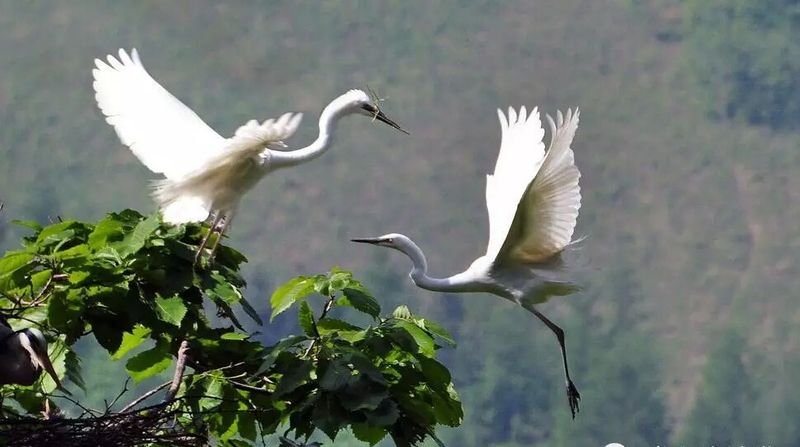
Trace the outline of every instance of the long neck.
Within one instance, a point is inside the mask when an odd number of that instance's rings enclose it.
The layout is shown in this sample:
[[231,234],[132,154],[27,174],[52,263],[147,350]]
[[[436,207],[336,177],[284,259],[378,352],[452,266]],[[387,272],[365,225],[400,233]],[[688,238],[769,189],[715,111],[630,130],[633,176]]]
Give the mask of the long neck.
[[445,278],[434,278],[427,275],[427,261],[423,252],[415,243],[411,242],[412,243],[399,249],[410,258],[413,264],[413,268],[409,275],[414,283],[421,288],[433,291],[446,292],[458,292],[469,291],[468,285],[460,279],[460,274]]
[[333,137],[336,122],[344,115],[343,110],[337,106],[333,102],[325,108],[320,116],[319,123],[319,133],[315,141],[311,144],[303,148],[291,151],[279,151],[269,150],[270,158],[270,165],[273,167],[281,167],[292,166],[306,162],[318,157],[324,153],[333,143]]

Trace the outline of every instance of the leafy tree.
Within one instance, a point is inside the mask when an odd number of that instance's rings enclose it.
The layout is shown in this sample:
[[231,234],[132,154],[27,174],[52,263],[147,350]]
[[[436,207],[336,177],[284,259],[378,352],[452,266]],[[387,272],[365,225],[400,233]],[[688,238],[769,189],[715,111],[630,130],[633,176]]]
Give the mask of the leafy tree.
[[796,38],[800,27],[800,4],[794,0],[688,0],[686,4],[686,42],[687,66],[695,76],[711,113],[724,118],[743,118],[752,123],[767,124],[773,127],[796,127],[800,119],[800,41]]
[[737,327],[733,325],[721,333],[716,345],[709,356],[697,398],[688,418],[681,441],[683,445],[757,445],[763,442],[760,432],[760,420],[755,410],[757,399],[756,390],[751,371],[745,364],[747,343]]
[[[601,440],[606,443],[619,442],[625,445],[664,445],[670,436],[667,424],[667,411],[665,399],[661,389],[661,362],[658,341],[643,329],[645,319],[641,307],[643,292],[635,271],[629,267],[608,267],[605,281],[588,288],[588,297],[583,300],[575,300],[575,321],[568,330],[576,353],[576,377],[582,377],[584,391],[582,398],[585,409],[574,423],[567,412],[557,410],[551,438],[551,445],[563,446],[596,444]],[[597,316],[592,306],[607,306],[610,314],[601,319]]]
[[[45,375],[32,387],[6,386],[0,389],[0,442],[31,446],[45,439],[66,446],[113,440],[118,445],[224,442],[237,446],[253,445],[259,438],[282,430],[281,445],[303,445],[317,429],[333,440],[346,427],[359,439],[372,445],[389,435],[398,446],[410,446],[434,435],[436,425],[458,426],[464,416],[448,370],[435,359],[440,343],[453,346],[453,339],[438,323],[413,315],[406,306],[399,306],[390,316],[381,317],[381,307],[368,290],[348,272],[336,268],[326,274],[297,277],[277,289],[271,299],[273,318],[296,305],[302,334],[286,336],[271,348],[263,345],[246,332],[235,311],[240,310],[259,325],[264,323],[242,294],[245,283],[238,271],[246,257],[230,247],[220,246],[213,264],[204,259],[198,267],[193,265],[194,250],[208,229],[198,225],[172,226],[161,224],[157,215],[146,217],[128,209],[93,223],[65,220],[45,227],[33,222],[16,222],[34,231],[22,241],[22,249],[7,252],[0,260],[0,312],[18,329],[36,325],[48,335],[56,374],[82,389],[79,358],[72,346],[90,333],[114,360],[126,359],[126,371],[135,384],[156,376],[175,364],[175,377],[117,410],[118,395],[101,413],[87,409],[77,418],[66,418],[54,403],[74,400],[57,392],[54,381]],[[360,326],[341,317],[348,307],[360,315],[369,323]],[[221,327],[203,312],[206,301],[214,304]],[[153,404],[153,397],[164,389],[162,401]],[[33,417],[39,412],[46,414],[44,420]],[[285,437],[291,433],[303,443]]]

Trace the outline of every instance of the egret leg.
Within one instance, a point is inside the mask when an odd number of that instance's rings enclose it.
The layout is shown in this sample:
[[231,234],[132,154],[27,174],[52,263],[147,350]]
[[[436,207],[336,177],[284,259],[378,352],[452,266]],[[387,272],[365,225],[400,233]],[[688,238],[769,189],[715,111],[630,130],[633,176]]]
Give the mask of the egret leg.
[[210,227],[208,232],[202,240],[198,248],[194,258],[194,264],[192,265],[197,265],[203,251],[207,244],[208,240],[210,236],[214,231],[217,225],[222,218],[222,214],[218,214],[214,219]]
[[536,316],[556,335],[559,343],[562,356],[565,374],[568,401],[573,419],[574,419],[577,412],[579,412],[579,406],[580,394],[570,378],[566,353],[564,332],[561,328],[531,306],[526,306],[526,309],[533,313]]
[[224,233],[232,220],[233,215],[234,214],[230,213],[226,215],[225,214],[223,222],[219,231],[218,232],[218,236],[211,247],[211,251],[209,257],[210,263],[213,259],[216,251]]

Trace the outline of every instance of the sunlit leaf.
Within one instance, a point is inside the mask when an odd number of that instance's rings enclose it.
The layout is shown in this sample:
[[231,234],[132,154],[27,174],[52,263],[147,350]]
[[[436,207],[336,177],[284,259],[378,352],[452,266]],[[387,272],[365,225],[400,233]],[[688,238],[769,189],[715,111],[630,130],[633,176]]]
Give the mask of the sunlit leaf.
[[423,330],[412,322],[405,320],[399,320],[394,323],[394,326],[401,329],[406,333],[412,337],[414,342],[419,349],[419,352],[426,356],[431,357],[434,355],[435,349],[433,338]]
[[424,328],[439,338],[451,347],[456,347],[456,343],[455,340],[449,332],[442,326],[438,323],[432,320],[428,319],[423,319],[424,324]]
[[123,240],[119,242],[116,248],[122,257],[126,257],[137,252],[144,247],[146,242],[153,234],[159,226],[159,218],[158,214],[153,214],[137,224],[132,233],[129,233]]
[[126,369],[131,378],[137,383],[156,375],[162,372],[168,368],[172,362],[172,358],[164,346],[157,346],[149,350],[140,353],[132,357],[126,364]]
[[297,301],[306,297],[314,292],[314,279],[300,276],[289,281],[277,289],[273,294],[270,300],[272,310],[270,321],[286,310]]
[[160,296],[156,296],[155,302],[159,316],[163,321],[179,327],[183,318],[187,312],[187,308],[182,298],[177,296],[169,298],[164,298]]
[[20,220],[14,219],[9,222],[11,223],[20,226],[29,228],[37,232],[41,231],[43,227],[37,222],[29,220]]
[[140,325],[136,325],[131,332],[124,332],[120,346],[110,357],[114,360],[118,360],[124,357],[128,353],[142,344],[149,336],[151,332],[151,329]]

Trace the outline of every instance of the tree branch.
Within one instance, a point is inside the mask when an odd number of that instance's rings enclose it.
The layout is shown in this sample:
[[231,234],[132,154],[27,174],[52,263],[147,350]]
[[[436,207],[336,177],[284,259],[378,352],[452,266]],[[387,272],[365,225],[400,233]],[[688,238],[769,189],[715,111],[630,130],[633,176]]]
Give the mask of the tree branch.
[[175,373],[171,385],[164,398],[164,402],[168,402],[174,398],[180,386],[183,376],[185,370],[186,354],[189,348],[187,340],[183,340],[179,348]]

